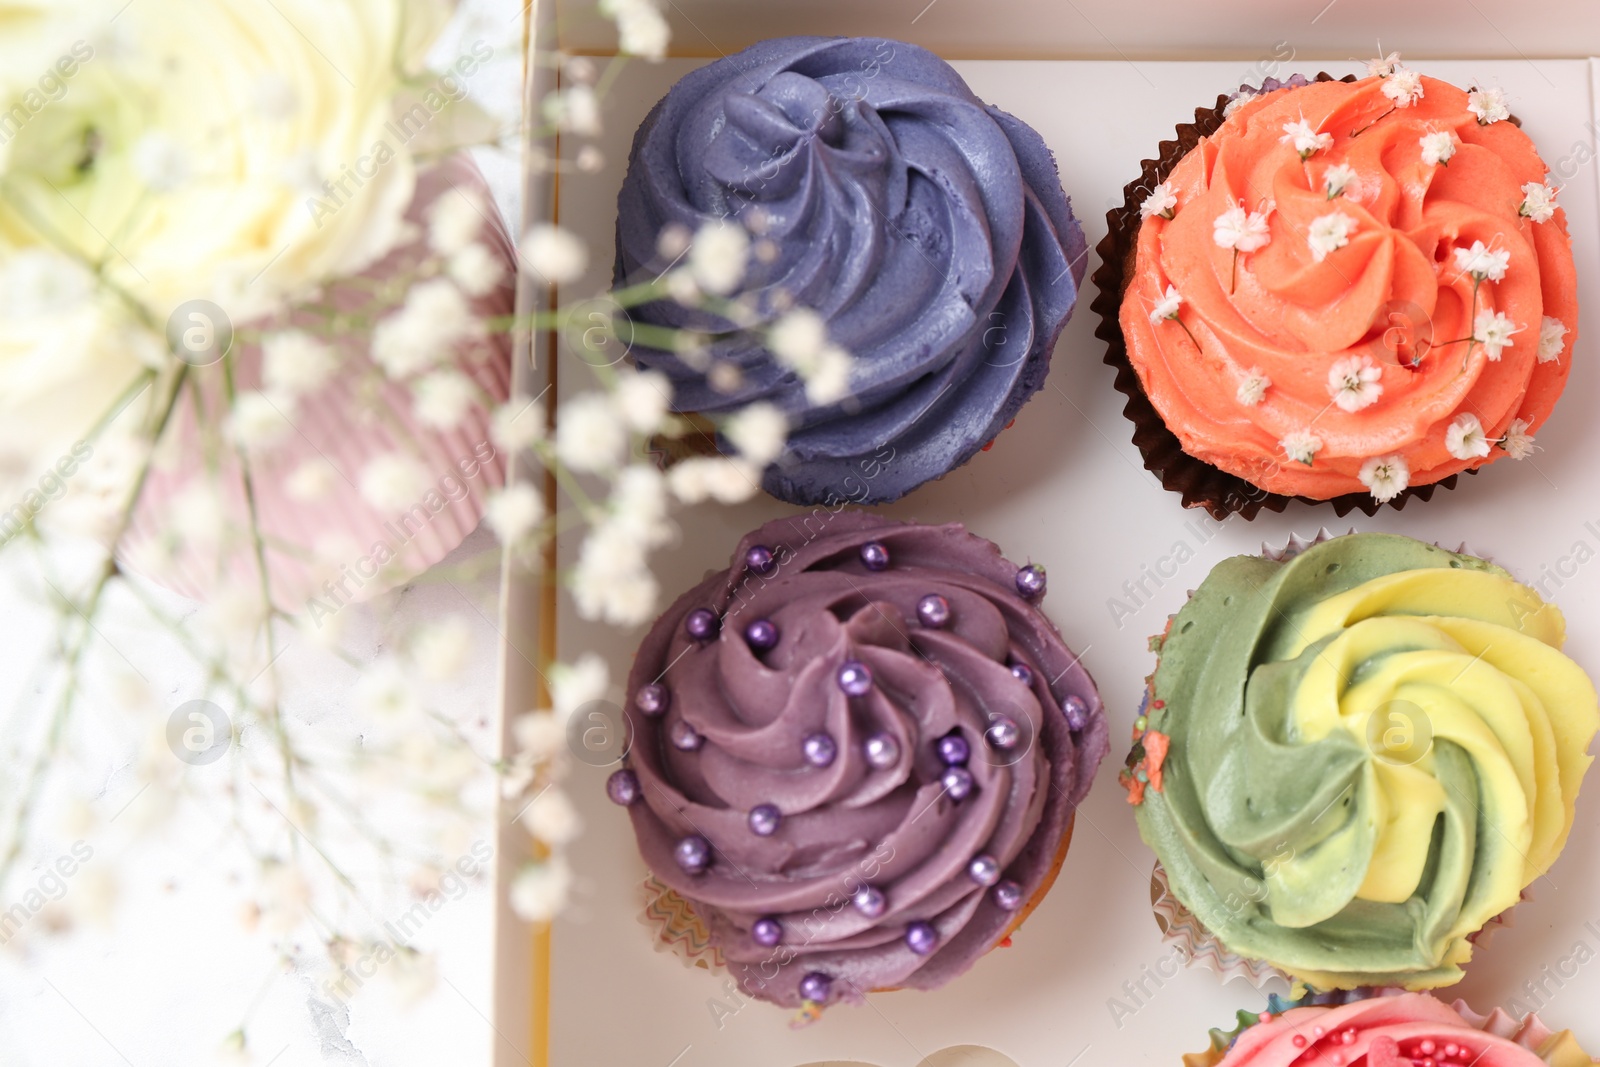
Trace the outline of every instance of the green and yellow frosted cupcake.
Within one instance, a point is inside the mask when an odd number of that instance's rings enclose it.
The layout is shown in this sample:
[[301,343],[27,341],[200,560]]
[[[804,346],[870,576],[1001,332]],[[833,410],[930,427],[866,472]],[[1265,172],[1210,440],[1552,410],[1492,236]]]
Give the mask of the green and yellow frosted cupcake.
[[1123,778],[1144,839],[1156,851],[1172,894],[1228,955],[1267,964],[1314,989],[1435,988],[1459,981],[1475,935],[1547,871],[1565,845],[1600,715],[1594,685],[1562,649],[1566,627],[1560,611],[1487,561],[1393,535],[1351,533],[1274,558],[1238,557],[1219,563],[1168,626]]

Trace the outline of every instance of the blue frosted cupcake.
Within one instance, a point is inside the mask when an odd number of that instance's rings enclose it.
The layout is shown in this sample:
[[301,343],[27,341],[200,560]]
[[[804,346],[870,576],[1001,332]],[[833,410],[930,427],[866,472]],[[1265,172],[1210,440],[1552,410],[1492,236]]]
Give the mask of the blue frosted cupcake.
[[[663,299],[632,312],[635,321],[701,331],[711,337],[709,350],[686,355],[634,346],[636,362],[673,380],[676,409],[716,419],[756,400],[776,404],[791,423],[788,449],[765,473],[764,488],[794,504],[891,501],[966,462],[1001,432],[1045,379],[1052,349],[1077,300],[1087,250],[1049,150],[1033,129],[977,98],[953,69],[924,48],[882,39],[796,37],[766,41],[686,75],[653,109],[637,133],[619,204],[616,280],[619,287],[655,279],[672,264],[660,244],[669,227],[693,232],[712,219],[739,223],[759,238],[739,300],[752,318],[742,330],[704,309]],[[766,330],[794,306],[816,310],[830,342],[855,356],[848,382],[821,392],[769,348]]]

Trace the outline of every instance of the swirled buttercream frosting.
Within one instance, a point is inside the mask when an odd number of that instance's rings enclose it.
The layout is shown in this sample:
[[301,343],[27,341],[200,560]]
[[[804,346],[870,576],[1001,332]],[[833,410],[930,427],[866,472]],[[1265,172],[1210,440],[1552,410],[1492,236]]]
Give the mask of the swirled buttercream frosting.
[[[664,299],[631,312],[637,322],[699,330],[713,340],[689,355],[635,346],[636,363],[671,377],[677,410],[715,416],[759,400],[777,405],[791,421],[788,451],[765,472],[765,488],[794,503],[890,501],[964,463],[999,433],[1043,382],[1056,339],[1075,304],[1087,250],[1045,141],[1029,126],[978,99],[952,67],[921,47],[882,39],[795,37],[764,41],[685,76],[650,113],[637,133],[619,202],[616,275],[619,286],[655,279],[671,266],[657,240],[674,223],[694,231],[710,219],[738,220],[759,237],[744,283],[745,329],[735,332],[727,320]],[[762,331],[795,304],[817,311],[830,340],[856,357],[845,394],[814,403],[795,368],[769,351]]]
[[1459,981],[1476,931],[1518,902],[1523,890],[1548,870],[1567,840],[1599,715],[1594,686],[1562,649],[1565,626],[1561,612],[1492,564],[1399,536],[1368,532],[1322,541],[1284,562],[1241,556],[1219,563],[1173,620],[1161,646],[1140,735],[1125,774],[1143,838],[1155,849],[1176,896],[1230,952],[1269,963],[1316,988],[1435,987]]
[[[1264,1014],[1239,1013],[1241,1028],[1228,1046],[1207,1053],[1184,1056],[1186,1067],[1310,1067],[1335,1063],[1359,1067],[1415,1067],[1429,1062],[1441,1067],[1588,1067],[1593,1061],[1568,1031],[1554,1032],[1533,1014],[1518,1020],[1500,1008],[1488,1015],[1475,1014],[1462,1000],[1450,1005],[1427,993],[1402,993],[1327,1005],[1283,1007],[1275,997]],[[1214,1043],[1228,1035],[1213,1030]]]
[[876,988],[934,988],[960,973],[1010,933],[1062,863],[1072,816],[1109,744],[1095,685],[1037,605],[1044,591],[1043,570],[1007,563],[994,545],[957,525],[923,526],[843,513],[771,522],[742,540],[729,570],[714,574],[675,602],[642,643],[629,682],[630,754],[610,783],[611,798],[628,806],[644,862],[702,918],[741,987],[752,996],[792,1008],[855,999]]
[[1120,326],[1141,387],[1186,454],[1274,494],[1320,499],[1368,493],[1381,502],[1509,455],[1523,459],[1566,383],[1578,320],[1575,268],[1566,219],[1533,141],[1510,119],[1498,90],[1464,90],[1390,62],[1358,82],[1321,81],[1240,98],[1220,127],[1181,157],[1143,205],[1131,278],[1120,307]]

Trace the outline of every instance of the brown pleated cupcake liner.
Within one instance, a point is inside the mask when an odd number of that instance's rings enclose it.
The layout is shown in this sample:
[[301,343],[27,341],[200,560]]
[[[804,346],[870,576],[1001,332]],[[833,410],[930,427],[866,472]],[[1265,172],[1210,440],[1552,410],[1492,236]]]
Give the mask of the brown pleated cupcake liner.
[[[1123,296],[1134,279],[1137,238],[1142,222],[1138,208],[1153,187],[1166,179],[1179,160],[1222,126],[1231,94],[1222,94],[1214,106],[1197,108],[1193,122],[1177,125],[1174,139],[1160,142],[1157,158],[1143,160],[1141,176],[1124,187],[1125,203],[1107,213],[1108,232],[1096,248],[1101,262],[1091,279],[1099,291],[1090,306],[1100,319],[1095,334],[1109,346],[1104,361],[1116,371],[1115,388],[1127,397],[1123,413],[1133,426],[1133,439],[1147,469],[1158,478],[1165,489],[1180,494],[1185,508],[1203,508],[1219,521],[1234,513],[1250,521],[1262,511],[1283,512],[1292,499],[1315,505],[1330,503],[1340,518],[1357,509],[1372,517],[1382,506],[1368,493],[1351,493],[1323,500],[1269,493],[1246,480],[1188,455],[1151,403],[1131,362],[1119,322]],[[1407,489],[1386,504],[1399,511],[1411,499],[1428,500],[1438,488],[1454,488],[1458,474]],[[1336,80],[1326,72],[1315,75],[1316,82]],[[1353,74],[1337,80],[1355,81]]]

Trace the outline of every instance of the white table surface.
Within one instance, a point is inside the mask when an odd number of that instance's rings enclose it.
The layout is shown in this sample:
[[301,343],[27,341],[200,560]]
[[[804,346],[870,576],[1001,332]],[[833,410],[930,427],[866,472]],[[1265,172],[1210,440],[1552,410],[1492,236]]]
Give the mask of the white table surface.
[[[440,981],[433,995],[417,1006],[406,1006],[374,982],[342,1008],[329,1002],[311,972],[282,966],[264,936],[240,921],[256,879],[217,807],[181,800],[169,819],[156,819],[159,789],[147,789],[138,760],[173,708],[205,692],[201,675],[172,635],[149,629],[142,609],[112,597],[83,672],[88,692],[79,716],[89,739],[57,767],[63,788],[47,796],[39,823],[42,831],[2,912],[79,838],[94,854],[67,883],[67,906],[101,872],[114,877],[117,901],[106,925],[89,923],[60,938],[25,933],[0,949],[0,1063],[8,1067],[201,1065],[218,1061],[223,1038],[247,1017],[251,1058],[234,1062],[290,1067],[326,1062],[351,1065],[487,1064],[493,1041],[493,907],[482,882],[432,915],[413,943],[437,955]],[[345,649],[365,666],[389,651],[383,637],[450,614],[466,619],[473,635],[474,658],[458,680],[435,691],[437,709],[477,728],[480,749],[491,752],[500,636],[496,626],[498,579],[491,564],[485,577],[469,583],[431,583],[348,609]],[[0,774],[13,775],[12,738],[40,724],[40,674],[54,626],[26,548],[0,556]],[[359,671],[301,639],[291,638],[280,665],[286,714],[309,745],[351,745],[363,727],[350,710]],[[523,8],[512,0],[464,0],[433,57],[446,64],[478,40],[492,45],[497,56],[471,80],[469,94],[515,129],[521,103]],[[475,153],[505,218],[520,218],[520,160],[513,136],[510,149]],[[361,868],[356,876],[370,882],[378,916],[396,920],[416,902],[405,886],[384,885],[380,870]],[[119,677],[147,678],[149,704],[134,713],[115,706]],[[94,828],[82,835],[62,823],[68,796],[86,797]],[[161,607],[196,627],[206,625],[193,602],[152,589]],[[492,537],[481,529],[444,566],[497,550]],[[360,797],[380,818],[389,798],[368,793]],[[226,761],[185,773],[226,775]],[[479,838],[493,844],[496,831],[486,821]],[[219,796],[215,779],[203,795]]]

